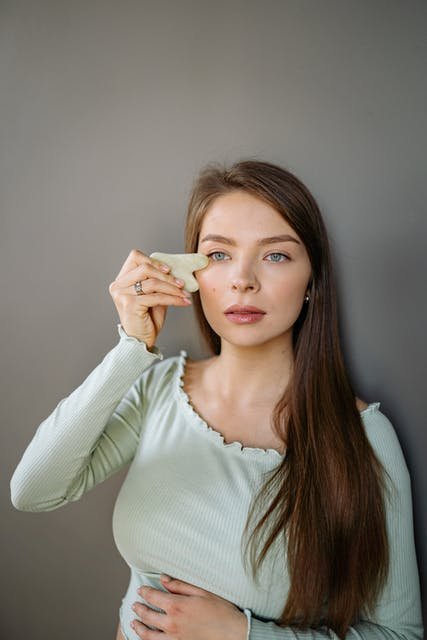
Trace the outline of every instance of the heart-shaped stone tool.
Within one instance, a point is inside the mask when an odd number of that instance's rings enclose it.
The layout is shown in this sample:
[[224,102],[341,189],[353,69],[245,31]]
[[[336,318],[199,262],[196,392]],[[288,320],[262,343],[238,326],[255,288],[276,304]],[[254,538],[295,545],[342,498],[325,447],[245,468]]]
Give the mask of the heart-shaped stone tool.
[[149,257],[165,263],[171,267],[171,272],[174,277],[184,279],[184,289],[190,292],[194,292],[198,290],[199,286],[197,281],[192,272],[205,268],[209,264],[209,259],[206,255],[199,253],[191,253],[177,254],[154,252]]

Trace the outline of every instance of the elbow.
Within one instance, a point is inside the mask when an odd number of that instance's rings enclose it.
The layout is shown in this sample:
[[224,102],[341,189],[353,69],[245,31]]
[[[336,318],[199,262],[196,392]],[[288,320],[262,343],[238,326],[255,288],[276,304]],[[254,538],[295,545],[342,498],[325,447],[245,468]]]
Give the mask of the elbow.
[[16,478],[12,477],[10,484],[10,497],[12,505],[16,510],[26,512],[44,512],[51,511],[60,507],[68,501],[63,497],[49,499],[42,501],[35,499],[34,493],[31,489],[31,483],[30,485],[18,482]]
[[26,499],[25,495],[20,494],[19,492],[14,492],[12,489],[11,494],[11,502],[13,506],[16,510],[23,511],[37,511],[37,509],[34,504],[33,504]]
[[21,511],[28,511],[28,508],[26,492],[23,489],[17,478],[16,470],[11,479],[10,484],[10,492],[11,502],[14,508]]
[[11,502],[14,508],[20,511],[36,511],[37,509],[34,503],[34,497],[31,488],[33,484],[28,474],[23,473],[20,465],[18,465],[13,474],[10,481],[10,494]]
[[10,486],[10,492],[11,502],[14,508],[20,511],[31,512],[38,511],[37,505],[31,499],[29,493],[15,483],[14,484],[13,477]]
[[67,503],[66,498],[61,498],[42,503],[33,501],[27,496],[23,494],[15,493],[12,490],[11,495],[11,500],[12,504],[18,511],[38,513],[51,511],[56,509]]

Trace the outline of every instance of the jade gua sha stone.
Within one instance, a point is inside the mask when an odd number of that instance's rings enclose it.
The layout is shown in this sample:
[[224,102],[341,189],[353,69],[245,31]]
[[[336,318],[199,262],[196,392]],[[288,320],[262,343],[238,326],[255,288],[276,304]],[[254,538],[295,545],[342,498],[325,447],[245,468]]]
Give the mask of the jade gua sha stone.
[[184,288],[189,292],[194,292],[198,290],[199,286],[197,281],[193,275],[193,272],[204,268],[208,265],[209,259],[206,255],[199,253],[191,253],[177,254],[154,252],[149,257],[165,263],[170,266],[172,275],[177,278],[181,278],[184,282]]

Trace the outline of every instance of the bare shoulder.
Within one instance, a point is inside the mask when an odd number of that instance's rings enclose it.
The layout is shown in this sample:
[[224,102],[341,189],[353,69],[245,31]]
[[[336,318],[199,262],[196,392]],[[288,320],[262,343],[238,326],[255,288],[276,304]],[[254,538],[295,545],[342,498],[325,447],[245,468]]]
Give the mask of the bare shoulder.
[[356,405],[359,411],[362,411],[368,408],[369,405],[358,397],[356,397]]

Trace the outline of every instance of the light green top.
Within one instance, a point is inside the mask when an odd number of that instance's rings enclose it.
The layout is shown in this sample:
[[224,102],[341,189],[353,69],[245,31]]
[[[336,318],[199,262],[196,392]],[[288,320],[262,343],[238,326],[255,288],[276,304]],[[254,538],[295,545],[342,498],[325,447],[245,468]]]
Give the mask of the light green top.
[[[90,374],[38,427],[11,479],[11,500],[16,509],[36,512],[53,510],[79,498],[130,462],[129,469],[116,501],[113,516],[113,535],[119,551],[130,568],[130,582],[120,608],[121,627],[128,640],[138,640],[129,623],[136,617],[130,606],[136,600],[144,601],[135,590],[144,583],[163,589],[158,577],[163,573],[199,586],[232,602],[248,615],[248,640],[315,640],[327,637],[322,630],[305,632],[277,625],[290,586],[282,537],[277,538],[261,568],[257,585],[245,571],[241,554],[241,537],[251,500],[263,481],[263,475],[281,463],[286,456],[273,449],[244,447],[238,442],[228,443],[197,414],[183,388],[183,375],[187,353],[165,359],[157,346],[148,351],[145,344],[127,335],[119,323],[119,341]],[[373,617],[355,624],[347,634],[348,639],[421,640],[423,636],[419,580],[414,543],[410,476],[395,430],[376,402],[361,412],[363,423],[374,450],[398,489],[386,507],[391,559],[389,578]]]

